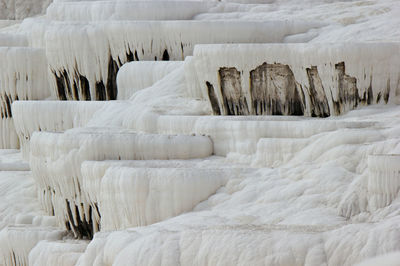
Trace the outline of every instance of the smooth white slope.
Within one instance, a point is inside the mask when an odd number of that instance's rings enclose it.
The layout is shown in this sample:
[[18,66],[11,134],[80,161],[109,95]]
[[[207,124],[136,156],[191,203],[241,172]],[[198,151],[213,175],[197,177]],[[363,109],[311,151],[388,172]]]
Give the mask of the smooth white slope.
[[56,241],[49,239],[38,243],[29,254],[29,265],[33,266],[52,265],[74,266],[83,252],[84,252],[89,241],[83,240],[62,240]]
[[64,2],[55,2],[51,4],[47,10],[46,15],[50,20],[71,21],[90,21],[113,20],[191,20],[195,15],[206,12],[210,9],[217,6],[222,6],[223,4],[212,1],[87,1],[83,2],[79,1],[66,1]]
[[100,192],[97,197],[99,198],[99,209],[101,217],[101,231],[113,231],[133,227],[144,226],[165,220],[178,215],[182,213],[191,211],[200,202],[207,199],[226,183],[228,176],[235,177],[231,171],[227,170],[184,168],[143,168],[111,167],[106,172],[101,181],[101,185]]
[[27,37],[21,34],[20,34],[0,33],[0,45],[1,47],[22,46],[28,46]]
[[44,215],[36,198],[36,187],[30,171],[0,171],[0,192],[1,197],[0,214],[0,229],[1,229],[8,225],[23,223],[24,224],[31,224],[36,216]]
[[[375,41],[376,42],[398,42],[400,38],[400,31],[398,26],[400,23],[399,11],[400,7],[397,0],[367,1],[368,0],[354,1],[309,0],[301,1],[301,9],[297,0],[272,0],[262,1],[266,5],[244,5],[249,8],[232,13],[206,14],[199,14],[195,19],[207,20],[224,19],[222,20],[230,19],[254,21],[260,21],[281,19],[296,20],[317,21],[327,26],[319,29],[313,29],[294,36],[287,36],[284,42],[352,42],[356,41],[363,42]],[[245,0],[242,2],[249,2]]]
[[178,61],[141,61],[137,62],[132,62],[124,64],[119,70],[117,76],[117,83],[118,91],[117,100],[126,100],[130,98],[133,94],[139,90],[147,88],[151,86],[158,81],[165,77],[165,76],[184,64],[184,62]]

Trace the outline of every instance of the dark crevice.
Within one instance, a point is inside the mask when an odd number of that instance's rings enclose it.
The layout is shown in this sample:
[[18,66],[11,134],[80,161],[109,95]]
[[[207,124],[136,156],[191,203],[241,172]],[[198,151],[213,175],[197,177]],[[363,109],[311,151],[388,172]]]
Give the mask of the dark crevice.
[[[103,98],[103,100],[116,100],[117,96],[117,81],[116,81],[119,68],[119,67],[116,61],[110,56],[109,60],[108,69],[108,75],[106,85],[107,92],[106,97]],[[97,89],[97,82],[96,84],[96,91]]]
[[169,61],[170,57],[168,53],[167,49],[165,49],[162,56],[162,61]]
[[126,54],[127,59],[127,63],[128,62],[134,61],[134,57],[133,53],[129,50]]
[[372,75],[370,75],[370,84],[366,91],[365,91],[360,99],[360,103],[364,105],[369,105],[373,103],[373,99],[372,82]]
[[13,265],[19,265],[19,261],[17,261],[16,256],[14,251],[11,251],[12,256],[11,254]]
[[134,55],[134,57],[136,61],[140,61],[138,55],[137,50],[135,50]]
[[67,100],[65,89],[65,87],[62,76],[58,76],[56,72],[53,72],[53,74],[56,80],[57,92],[57,96],[59,100]]
[[[98,207],[98,203],[94,203],[94,207],[96,208],[92,209],[94,208],[90,209],[94,211],[92,212],[96,212],[97,216],[97,217],[101,218],[101,215]],[[101,228],[100,223],[95,222],[97,223],[95,223],[93,220],[94,231],[98,231],[97,232],[101,230]],[[93,214],[92,217],[94,217]]]
[[66,70],[64,68],[64,70],[61,76],[62,76],[63,79],[65,84],[66,92],[68,95],[70,99],[74,99],[73,96],[70,82],[69,77],[69,76]]
[[370,81],[370,86],[368,88],[367,100],[366,100],[368,105],[372,104],[373,98],[372,82],[372,76],[371,74]]
[[[68,221],[66,221],[66,228],[72,230],[77,238],[85,238],[92,239],[94,231],[93,232],[92,210],[91,206],[89,206],[89,217],[85,217],[83,213],[81,218],[81,215],[79,212],[79,208],[76,204],[71,204],[67,199],[66,201],[66,210],[67,208]],[[75,220],[72,212],[76,213],[75,214],[77,223],[75,223]]]
[[381,99],[382,95],[382,94],[380,91],[377,96],[376,103],[379,103]]
[[215,115],[221,115],[221,113],[220,108],[218,103],[218,99],[216,95],[215,90],[212,84],[207,81],[206,84],[208,90],[208,94],[210,102],[212,107],[213,113]]
[[89,80],[88,82],[87,78],[82,75],[79,75],[79,81],[81,89],[82,99],[83,100],[87,101],[91,100],[91,96],[90,89]]
[[78,89],[78,85],[77,85],[76,81],[74,81],[73,86],[73,90],[74,98],[75,100],[79,100],[80,98]]
[[6,95],[8,94],[4,94],[5,102],[6,106],[5,104],[6,109],[5,112],[6,119],[8,116],[8,118],[12,118],[11,106],[12,102],[11,100],[10,102],[10,98]]
[[387,81],[387,84],[386,89],[384,93],[384,102],[387,104],[389,100],[390,92],[391,88],[390,90],[390,77]]
[[69,231],[73,230],[72,229],[69,221],[66,221],[65,224],[66,229]]
[[182,42],[181,43],[181,56],[183,61],[185,57],[184,54],[184,46]]
[[95,99],[98,101],[102,101],[106,100],[106,92],[105,87],[103,81],[98,81],[100,82],[96,82],[95,89],[95,94],[96,92]]

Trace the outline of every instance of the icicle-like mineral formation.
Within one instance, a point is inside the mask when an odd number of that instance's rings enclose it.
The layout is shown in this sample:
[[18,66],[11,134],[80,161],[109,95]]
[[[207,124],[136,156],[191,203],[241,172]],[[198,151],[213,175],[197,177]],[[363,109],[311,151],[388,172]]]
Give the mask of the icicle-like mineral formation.
[[379,208],[382,208],[389,205],[397,196],[400,189],[400,155],[392,154],[386,155],[370,155],[368,158],[368,204],[371,211],[375,211]]
[[324,117],[342,114],[359,106],[366,105],[393,102],[400,92],[400,84],[399,57],[400,45],[396,43],[341,43],[337,44],[240,44],[202,45],[196,46],[194,54],[198,86],[209,101],[215,115],[303,115],[317,117]]
[[85,126],[97,110],[104,106],[104,102],[100,101],[81,102],[77,101],[17,101],[12,104],[12,109],[14,125],[19,139],[22,154],[25,159],[29,159],[29,155],[30,151],[29,146],[30,139],[33,133],[37,131],[56,132],[63,132],[68,129]]
[[87,194],[82,191],[81,163],[86,160],[113,160],[176,159],[205,158],[212,154],[212,143],[209,138],[204,136],[165,135],[140,134],[124,130],[98,129],[94,131],[82,131],[77,134],[69,131],[63,134],[57,133],[34,133],[31,139],[30,148],[30,164],[35,178],[39,187],[39,196],[48,213],[56,215],[59,223],[74,231],[77,236],[93,236],[93,210],[87,198]]
[[[167,60],[184,60],[186,56],[192,55],[195,44],[214,43],[248,43],[281,42],[286,35],[294,34],[311,28],[315,25],[303,22],[297,25],[289,21],[257,22],[239,22],[226,20],[226,21],[157,21],[117,21],[90,23],[55,23],[46,33],[46,52],[51,73],[51,86],[60,100],[115,100],[118,94],[116,78],[118,70],[124,63],[132,61]],[[276,31],[277,27],[281,26],[282,30]]]
[[[47,62],[44,50],[25,47],[0,47],[0,148],[19,148],[18,136],[15,131],[12,111],[11,106],[14,101],[23,100],[33,100],[44,99],[50,96],[50,92],[48,84],[47,71]],[[17,41],[16,45],[25,44],[25,40],[18,37],[13,40]]]

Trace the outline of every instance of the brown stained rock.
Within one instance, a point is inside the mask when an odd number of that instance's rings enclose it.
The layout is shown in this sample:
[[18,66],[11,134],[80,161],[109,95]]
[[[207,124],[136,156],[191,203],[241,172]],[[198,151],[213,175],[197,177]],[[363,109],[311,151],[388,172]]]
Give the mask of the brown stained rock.
[[220,107],[219,106],[218,99],[216,95],[215,90],[212,84],[207,81],[206,84],[208,92],[209,100],[210,101],[214,116],[215,115],[221,115]]
[[241,85],[241,74],[236,68],[232,67],[223,67],[219,69],[219,76],[220,80],[222,97],[223,97],[224,115],[248,115],[250,114],[247,101],[246,99],[246,95]]
[[[350,76],[345,73],[345,62],[340,62],[336,64],[335,63],[335,67],[338,83],[337,85],[338,95],[337,99],[339,100],[335,102],[335,113],[338,115],[344,113],[345,111],[355,109],[359,104],[361,100],[358,91],[356,78]],[[369,91],[368,93],[367,98],[370,99]],[[370,100],[367,100],[367,103],[370,104]],[[371,90],[372,93],[372,87]]]
[[250,90],[252,106],[252,114],[259,115],[304,115],[304,105],[300,97],[299,93],[293,73],[288,65],[285,65],[277,63],[271,64],[264,63],[250,72]]
[[311,103],[311,116],[316,117],[326,117],[330,116],[330,110],[328,102],[325,91],[316,66],[311,66],[311,68],[306,68],[309,84],[309,95]]

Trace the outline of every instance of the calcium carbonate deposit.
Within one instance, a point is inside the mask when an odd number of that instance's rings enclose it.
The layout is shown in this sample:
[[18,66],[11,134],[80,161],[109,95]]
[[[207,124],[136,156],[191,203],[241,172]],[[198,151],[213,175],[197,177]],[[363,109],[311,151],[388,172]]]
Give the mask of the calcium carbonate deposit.
[[145,265],[182,266],[333,265],[400,265],[400,2],[395,0],[145,0],[0,0],[0,265],[9,266],[108,266]]

